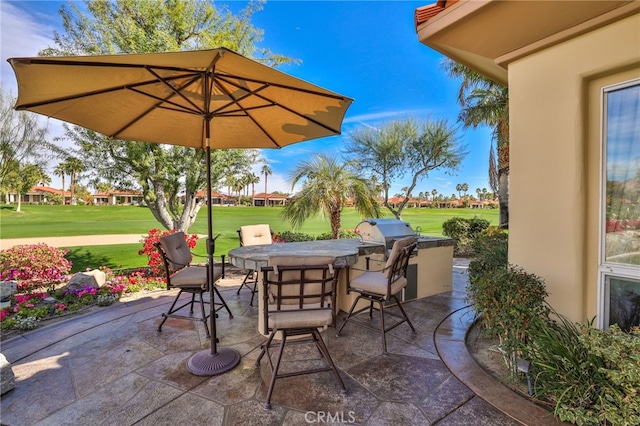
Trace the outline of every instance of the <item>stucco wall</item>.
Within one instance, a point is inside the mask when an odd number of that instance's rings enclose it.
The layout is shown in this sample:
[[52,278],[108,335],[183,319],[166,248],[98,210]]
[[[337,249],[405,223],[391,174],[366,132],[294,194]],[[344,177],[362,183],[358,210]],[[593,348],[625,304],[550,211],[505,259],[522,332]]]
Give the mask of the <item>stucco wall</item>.
[[600,146],[599,123],[592,123],[599,113],[597,102],[590,104],[589,99],[595,82],[640,77],[640,15],[636,15],[511,63],[509,69],[510,119],[510,262],[544,278],[550,295],[549,300],[554,308],[574,321],[583,321],[597,315],[599,184]]

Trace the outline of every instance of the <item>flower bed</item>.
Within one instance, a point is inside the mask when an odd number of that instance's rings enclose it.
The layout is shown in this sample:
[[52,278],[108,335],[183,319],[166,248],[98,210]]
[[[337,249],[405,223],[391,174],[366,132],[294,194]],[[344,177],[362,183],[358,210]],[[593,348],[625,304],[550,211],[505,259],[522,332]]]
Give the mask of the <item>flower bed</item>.
[[119,300],[126,293],[135,293],[144,290],[152,290],[160,288],[167,288],[164,277],[149,276],[147,269],[131,271],[124,275],[116,275],[108,268],[100,267],[107,276],[107,282],[99,288],[88,286],[78,289],[69,289],[64,284],[44,290],[12,295],[10,306],[0,311],[0,330],[3,339],[14,332],[21,332],[35,329],[48,320],[86,311],[89,308],[99,306],[108,306]]
[[[161,237],[178,231],[164,231],[153,229],[142,240],[143,247],[138,254],[147,256],[148,267],[114,273],[111,269],[103,266],[98,269],[105,273],[106,283],[98,288],[89,285],[79,289],[67,287],[70,278],[71,262],[64,257],[68,250],[51,247],[45,244],[19,245],[0,251],[0,280],[16,281],[18,292],[11,297],[9,306],[0,310],[0,337],[4,340],[10,334],[31,330],[40,326],[41,322],[84,311],[93,307],[110,305],[119,300],[123,294],[167,288],[161,258],[155,246]],[[185,240],[192,250],[198,241],[198,235],[185,235]]]

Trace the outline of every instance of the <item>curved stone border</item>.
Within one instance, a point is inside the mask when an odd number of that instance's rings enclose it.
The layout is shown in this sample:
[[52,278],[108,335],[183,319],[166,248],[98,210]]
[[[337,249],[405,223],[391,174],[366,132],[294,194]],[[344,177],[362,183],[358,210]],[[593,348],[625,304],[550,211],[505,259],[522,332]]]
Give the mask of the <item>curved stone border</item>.
[[468,351],[466,344],[466,338],[474,320],[473,308],[467,306],[451,313],[440,323],[434,332],[434,340],[437,353],[450,371],[456,377],[478,396],[491,405],[515,420],[525,425],[554,425],[563,424],[555,419],[551,413],[543,408],[536,405],[507,387],[503,385],[487,372],[476,362]]

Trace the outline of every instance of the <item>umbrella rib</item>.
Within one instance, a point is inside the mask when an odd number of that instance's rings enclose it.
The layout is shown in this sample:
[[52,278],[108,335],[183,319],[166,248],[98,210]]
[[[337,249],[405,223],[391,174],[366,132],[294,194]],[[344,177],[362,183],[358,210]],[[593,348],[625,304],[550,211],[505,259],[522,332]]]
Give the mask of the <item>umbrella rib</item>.
[[[112,136],[116,136],[123,132],[155,109],[158,108],[167,109],[178,112],[194,114],[195,115],[202,115],[203,112],[190,100],[185,97],[180,91],[194,82],[197,81],[200,76],[197,74],[193,76],[190,80],[178,89],[168,83],[166,79],[160,76],[148,68],[146,69],[157,78],[156,82],[161,82],[171,89],[171,94],[165,98],[162,98],[145,92],[132,88],[130,90],[158,101],[155,105],[153,105],[131,120],[119,129],[114,132]],[[177,94],[194,107],[193,111],[168,99]],[[168,108],[159,106],[163,103],[169,103],[177,108]]]
[[305,89],[288,85],[256,79],[225,73],[226,74],[216,73],[216,78],[226,82],[239,88],[243,87],[234,82],[234,80],[241,80],[270,86],[284,89],[288,89],[293,91],[306,93],[328,98],[340,100],[345,100],[344,96],[332,93],[322,92],[309,89]]
[[[264,85],[257,90],[249,91],[245,96],[233,101],[237,104],[238,101],[250,95],[253,95],[268,102],[273,106],[279,107],[299,117],[306,119],[327,130],[335,134],[339,134],[341,133],[339,129],[332,128],[317,120],[302,114],[296,111],[259,94],[260,91],[272,86],[299,92],[303,92],[323,97],[326,97],[339,100],[344,100],[345,97],[331,94],[324,94],[319,92],[308,90],[303,90],[290,86],[282,85],[258,80],[242,79],[245,80],[254,82]],[[218,74],[216,77],[228,84],[232,85],[241,89],[248,90],[231,80],[229,80]],[[247,111],[249,110],[239,106],[240,110]],[[251,119],[257,124],[253,118]],[[250,117],[250,114],[246,114]]]
[[13,58],[9,60],[13,64],[24,64],[29,65],[33,64],[42,65],[71,66],[94,67],[121,68],[143,68],[141,69],[152,67],[156,69],[171,71],[179,71],[191,73],[199,71],[189,68],[174,66],[153,65],[138,63],[119,63],[107,62],[87,61],[61,60],[53,58]]
[[[219,108],[210,114],[221,116],[227,113],[217,114],[217,111],[227,108],[231,105],[236,105],[239,109],[236,111],[229,111],[228,115],[232,115],[238,112],[244,113],[244,115],[248,117],[276,147],[281,148],[282,146],[277,142],[275,138],[271,136],[261,124],[254,119],[248,111],[252,109],[256,109],[259,107],[249,108],[245,108],[240,105],[239,101],[257,93],[254,91],[248,91],[244,88],[231,83],[232,86],[236,86],[247,92],[238,98],[234,98],[224,85],[218,84],[218,87],[229,97],[231,101],[225,105]],[[262,106],[260,107],[267,107],[275,104],[271,100],[266,100],[272,105]],[[215,84],[214,80],[218,78],[217,74],[213,80],[212,78],[212,84]],[[262,90],[265,86],[263,86],[258,90]]]
[[[44,105],[54,104],[59,102],[63,102],[72,100],[82,98],[114,92],[121,90],[130,90],[150,96],[136,88],[156,83],[159,81],[155,80],[149,80],[147,81],[140,82],[133,84],[129,84],[91,91],[62,97],[40,102],[35,102],[27,104],[23,104],[16,107],[17,110],[22,110],[37,107]],[[173,76],[170,78],[165,79],[167,80],[173,80],[182,79],[189,76],[189,74],[183,75]]]
[[[161,82],[165,84],[174,94],[179,96],[194,107],[194,111],[201,113],[205,112],[200,108],[192,101],[185,96],[182,92],[185,88],[202,78],[203,73],[198,73],[194,74],[190,80],[184,84],[178,89],[169,83],[167,79],[164,78],[159,75],[151,67],[146,69],[153,75]],[[179,108],[183,108],[188,111],[190,110],[179,105],[169,100],[169,96],[165,99],[164,99],[158,97],[150,96],[162,102],[167,102]]]

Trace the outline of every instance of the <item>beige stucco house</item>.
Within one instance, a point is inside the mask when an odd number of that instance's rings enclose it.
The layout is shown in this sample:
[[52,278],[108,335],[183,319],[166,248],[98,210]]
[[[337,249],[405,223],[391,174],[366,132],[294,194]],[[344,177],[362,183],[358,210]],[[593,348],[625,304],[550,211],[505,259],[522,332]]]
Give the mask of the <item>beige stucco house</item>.
[[[427,46],[509,87],[510,102],[509,261],[544,279],[550,294],[549,301],[554,308],[574,321],[584,321],[597,315],[597,325],[606,327],[618,309],[626,309],[633,322],[640,317],[640,104],[640,1],[510,1],[474,0],[470,1],[439,1],[416,10],[415,21],[418,40]],[[545,199],[546,203],[530,202]],[[619,174],[622,166],[626,174]]]

